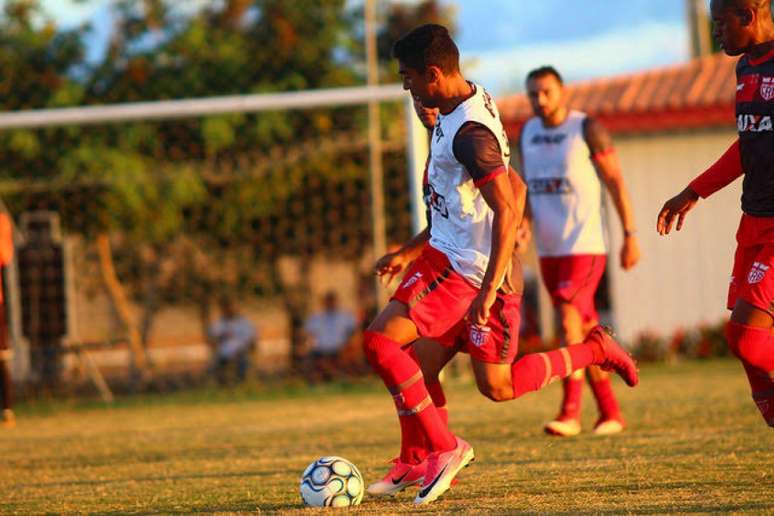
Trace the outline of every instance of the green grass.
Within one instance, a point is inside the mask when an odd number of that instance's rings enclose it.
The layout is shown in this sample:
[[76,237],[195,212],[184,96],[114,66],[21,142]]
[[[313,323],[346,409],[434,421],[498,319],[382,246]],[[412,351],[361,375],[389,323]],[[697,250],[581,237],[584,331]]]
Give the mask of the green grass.
[[[298,477],[306,465],[320,455],[341,454],[358,465],[367,482],[379,478],[397,449],[398,430],[391,399],[374,380],[351,387],[333,386],[316,389],[294,387],[268,392],[247,387],[234,392],[210,391],[130,398],[111,408],[58,402],[20,406],[18,428],[0,431],[0,511],[24,513],[78,513],[309,512],[299,504]],[[557,385],[509,403],[495,404],[481,397],[467,379],[452,381],[447,387],[453,429],[475,446],[477,461],[460,475],[460,484],[423,511],[470,513],[663,513],[728,512],[774,513],[774,431],[765,426],[752,403],[741,367],[732,360],[643,367],[641,385],[634,390],[615,384],[631,428],[617,437],[594,437],[587,432],[574,439],[549,438],[541,433],[542,424],[554,415],[561,392]],[[386,500],[367,498],[355,512],[413,513],[413,491]],[[583,427],[590,428],[595,418],[592,399],[586,395]]]

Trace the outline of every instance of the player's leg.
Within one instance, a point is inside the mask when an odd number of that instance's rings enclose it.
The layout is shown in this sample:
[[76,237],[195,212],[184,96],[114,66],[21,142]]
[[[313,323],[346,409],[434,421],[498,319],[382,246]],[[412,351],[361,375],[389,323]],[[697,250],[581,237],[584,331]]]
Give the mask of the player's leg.
[[[394,462],[396,471],[392,471],[383,479],[370,485],[367,491],[373,495],[395,494],[409,486],[421,483],[424,477],[426,465],[425,459],[430,452],[421,428],[415,418],[409,417],[399,417],[401,432],[401,444],[400,455]],[[433,375],[432,370],[423,368],[415,348],[420,347],[423,339],[419,340],[404,347],[404,351],[419,365],[425,378],[425,384],[442,421],[448,424],[448,419],[444,398],[440,404],[437,402],[438,394],[438,389],[432,390],[428,384],[429,379],[437,378],[437,373]],[[440,397],[444,392],[440,390]]]
[[774,337],[771,330],[774,323],[771,314],[754,306],[748,302],[740,299],[736,304],[727,328],[727,337],[730,349],[741,360],[751,387],[751,395],[765,421],[769,426],[774,427]]
[[[365,356],[392,394],[399,417],[403,420],[401,425],[411,437],[413,428],[418,428],[429,453],[426,463],[415,464],[405,463],[398,458],[391,469],[382,481],[369,486],[368,492],[375,495],[393,495],[409,485],[426,481],[428,472],[438,477],[438,472],[431,469],[440,454],[457,455],[460,441],[451,434],[435,407],[425,385],[424,378],[418,364],[401,348],[419,337],[416,326],[408,316],[408,306],[394,299],[369,327],[364,336],[364,346]],[[435,495],[435,500],[447,487]]]
[[[421,428],[414,417],[400,417],[401,435],[401,447],[400,456],[394,460],[395,467],[381,480],[368,486],[368,493],[374,495],[393,495],[412,485],[422,483],[426,472],[427,458],[431,452],[425,439]],[[448,417],[445,397],[438,377],[441,370],[455,354],[455,350],[443,346],[429,339],[420,339],[404,348],[407,354],[421,367],[426,387],[442,421],[448,425]]]
[[[584,369],[579,369],[562,380],[563,395],[559,413],[555,419],[547,423],[544,428],[546,433],[559,436],[573,436],[580,433],[581,427],[580,420],[584,378]],[[583,342],[584,337],[582,315],[572,303],[561,300],[556,303],[557,329],[563,346],[575,345]]]
[[[625,423],[620,410],[620,406],[613,390],[610,374],[596,366],[589,366],[586,371],[586,375],[597,405],[599,416],[594,428],[595,435],[609,435],[619,433],[624,429]],[[596,319],[584,325],[584,329],[588,331],[599,323]]]
[[448,411],[446,399],[440,379],[440,373],[457,352],[456,349],[442,345],[430,339],[419,339],[414,345],[414,350],[417,361],[420,365],[425,379],[425,383],[432,400],[442,419],[448,424]]
[[728,306],[733,309],[730,322],[727,327],[727,338],[730,349],[742,362],[750,383],[753,399],[767,424],[774,427],[774,335],[774,319],[772,315],[774,296],[774,274],[769,270],[774,263],[774,245],[739,247],[736,252],[733,275],[729,290]]
[[598,365],[606,370],[614,370],[631,386],[638,384],[638,376],[636,366],[633,360],[607,332],[602,326],[596,326],[580,344],[547,352],[529,354],[509,365],[489,363],[473,358],[473,368],[479,390],[493,401],[505,401],[517,398],[528,392],[536,391],[557,380],[567,377],[575,371],[591,365]]
[[632,359],[601,326],[595,327],[580,344],[547,352],[529,354],[514,362],[518,349],[518,336],[521,296],[517,295],[499,296],[490,311],[488,324],[490,331],[484,336],[474,327],[470,328],[470,337],[466,344],[466,349],[470,355],[477,384],[481,393],[494,401],[505,401],[517,398],[527,392],[538,390],[549,383],[566,377],[578,370],[594,364],[609,370],[615,369],[633,387],[638,381],[636,367]]

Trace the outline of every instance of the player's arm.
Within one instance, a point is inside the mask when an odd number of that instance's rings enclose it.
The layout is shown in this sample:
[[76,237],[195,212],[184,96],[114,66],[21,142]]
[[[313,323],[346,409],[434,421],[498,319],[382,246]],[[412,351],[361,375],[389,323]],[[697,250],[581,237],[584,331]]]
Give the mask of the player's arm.
[[625,186],[621,169],[617,156],[614,150],[612,139],[608,131],[599,122],[592,118],[587,118],[584,123],[584,137],[589,148],[593,165],[611,197],[623,229],[623,245],[620,252],[620,263],[622,268],[627,270],[635,266],[640,257],[639,244],[635,235],[636,230],[630,196]]
[[[424,246],[430,239],[430,230],[432,221],[431,208],[428,202],[425,207],[426,228],[401,246],[401,248],[394,252],[388,253],[377,260],[375,267],[375,272],[381,279],[382,283],[389,284],[395,276],[405,269],[407,265],[419,256]],[[423,194],[427,197],[428,179],[428,169],[430,160],[430,156],[427,157],[422,181],[423,187]],[[420,109],[417,102],[414,102],[415,109]]]
[[464,165],[493,213],[491,244],[488,265],[484,275],[479,293],[471,304],[467,316],[469,323],[486,324],[490,309],[496,298],[496,292],[502,281],[513,254],[516,232],[523,210],[523,195],[521,210],[518,206],[514,188],[518,188],[521,193],[526,191],[522,181],[513,181],[509,176],[509,167],[503,163],[499,142],[489,129],[480,124],[467,123],[458,131],[453,144],[454,154],[458,161]]
[[401,273],[406,267],[409,264],[420,255],[424,246],[430,239],[430,230],[429,226],[404,243],[397,251],[388,253],[377,260],[374,269],[377,276],[379,276],[384,284],[389,284],[395,276]]
[[706,198],[725,187],[744,173],[742,164],[738,138],[719,159],[704,172],[697,177],[680,193],[666,202],[660,211],[657,220],[657,232],[662,235],[668,234],[671,230],[675,221],[677,221],[676,230],[681,230],[687,213],[694,207],[700,198]]

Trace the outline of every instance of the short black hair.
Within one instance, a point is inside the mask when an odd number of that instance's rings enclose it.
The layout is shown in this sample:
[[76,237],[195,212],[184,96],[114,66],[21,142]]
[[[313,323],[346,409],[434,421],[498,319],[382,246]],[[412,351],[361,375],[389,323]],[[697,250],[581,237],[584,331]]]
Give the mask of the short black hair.
[[415,28],[396,41],[393,47],[393,56],[405,65],[420,72],[424,72],[428,66],[436,66],[446,75],[459,71],[459,51],[446,27],[436,24],[427,24]]
[[560,85],[564,84],[563,78],[556,68],[550,65],[546,65],[532,70],[528,74],[526,78],[526,82],[527,82],[533,79],[536,79],[548,76],[552,76],[556,78]]

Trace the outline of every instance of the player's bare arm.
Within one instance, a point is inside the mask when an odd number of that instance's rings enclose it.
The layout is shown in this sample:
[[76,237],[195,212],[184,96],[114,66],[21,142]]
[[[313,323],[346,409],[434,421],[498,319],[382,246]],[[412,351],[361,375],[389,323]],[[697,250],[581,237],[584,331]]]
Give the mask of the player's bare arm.
[[620,265],[625,270],[629,270],[637,264],[640,258],[640,250],[638,241],[635,233],[636,229],[630,197],[625,185],[619,162],[613,148],[612,139],[606,129],[596,119],[588,118],[584,126],[584,135],[591,151],[594,167],[612,199],[623,230],[623,243],[620,253]]
[[479,294],[473,301],[467,315],[468,322],[482,325],[487,323],[489,311],[496,298],[497,289],[502,281],[514,249],[516,233],[514,229],[519,222],[520,214],[509,175],[502,172],[492,180],[482,186],[480,190],[484,199],[493,212],[492,234],[490,258],[484,277]]
[[700,198],[706,198],[725,187],[743,174],[739,143],[738,138],[721,157],[710,167],[695,179],[683,190],[665,203],[658,215],[656,230],[661,235],[666,235],[670,233],[676,221],[676,230],[681,230],[687,213],[694,207]]
[[402,272],[406,267],[410,263],[419,256],[423,247],[430,240],[430,230],[428,226],[422,231],[403,244],[397,251],[386,254],[377,260],[374,269],[376,274],[382,278],[382,282],[387,284],[391,282],[394,277]]

